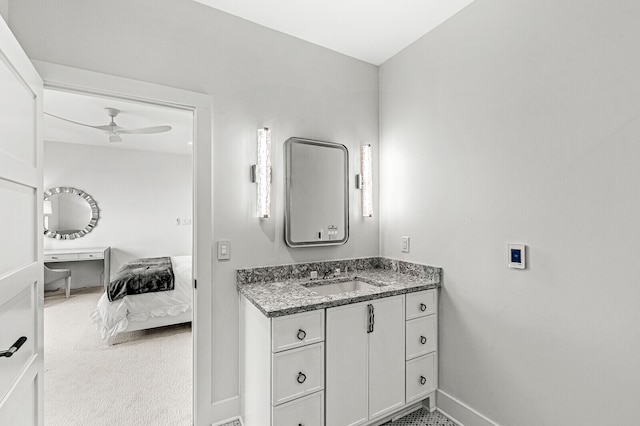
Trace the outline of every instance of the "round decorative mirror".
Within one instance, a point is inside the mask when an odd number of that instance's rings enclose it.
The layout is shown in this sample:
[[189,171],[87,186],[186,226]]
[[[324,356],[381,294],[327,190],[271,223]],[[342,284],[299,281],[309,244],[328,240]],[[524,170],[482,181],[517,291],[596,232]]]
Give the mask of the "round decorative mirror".
[[73,239],[82,237],[88,233],[96,226],[99,216],[99,210],[97,204],[90,195],[78,189],[69,187],[56,187],[44,192],[44,235],[48,237],[62,240],[67,239]]

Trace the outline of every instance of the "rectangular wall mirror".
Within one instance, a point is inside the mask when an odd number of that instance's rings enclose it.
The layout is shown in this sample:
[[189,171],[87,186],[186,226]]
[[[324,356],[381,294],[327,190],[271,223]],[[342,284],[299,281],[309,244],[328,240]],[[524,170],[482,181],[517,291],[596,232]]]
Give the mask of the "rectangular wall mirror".
[[345,244],[349,236],[348,187],[348,152],[346,147],[341,144],[298,138],[290,138],[285,143],[285,171],[286,193],[285,220],[285,240],[290,247],[303,247]]

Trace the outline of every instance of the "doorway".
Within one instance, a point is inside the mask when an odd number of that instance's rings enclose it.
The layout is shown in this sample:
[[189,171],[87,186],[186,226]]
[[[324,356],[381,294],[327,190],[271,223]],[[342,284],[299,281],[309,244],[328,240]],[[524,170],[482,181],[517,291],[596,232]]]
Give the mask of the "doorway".
[[212,268],[212,183],[212,100],[210,96],[133,80],[126,79],[37,61],[33,61],[45,84],[45,88],[56,90],[71,91],[94,95],[192,111],[194,120],[193,131],[193,182],[194,192],[192,213],[193,247],[193,285],[198,284],[193,293],[193,390],[193,424],[211,424],[211,359],[212,347],[211,324],[211,308],[213,298],[211,286]]
[[[192,145],[193,111],[76,92],[45,89],[43,130],[44,148],[44,223],[45,301],[44,305],[45,399],[45,418],[48,425],[65,425],[79,421],[94,424],[192,424],[192,347],[191,328],[193,291],[192,280],[192,216],[193,196]],[[126,296],[114,295],[112,290],[126,281]],[[70,274],[65,280],[51,281],[52,271]],[[171,389],[172,398],[166,398],[167,389]],[[147,273],[152,268],[158,269],[152,276]],[[141,263],[155,266],[140,268]],[[66,287],[56,292],[56,285]]]

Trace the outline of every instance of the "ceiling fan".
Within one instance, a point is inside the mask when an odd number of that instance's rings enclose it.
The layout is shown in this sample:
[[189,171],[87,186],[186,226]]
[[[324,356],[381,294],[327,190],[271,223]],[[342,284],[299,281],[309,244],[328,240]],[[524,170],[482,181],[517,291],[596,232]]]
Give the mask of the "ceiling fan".
[[64,118],[45,112],[46,115],[65,121],[83,126],[97,129],[109,134],[109,142],[122,142],[121,134],[152,134],[170,131],[172,127],[168,125],[157,126],[133,129],[124,128],[117,125],[114,120],[121,111],[115,108],[107,107],[105,110],[111,119],[110,123],[106,125],[96,126],[81,123]]

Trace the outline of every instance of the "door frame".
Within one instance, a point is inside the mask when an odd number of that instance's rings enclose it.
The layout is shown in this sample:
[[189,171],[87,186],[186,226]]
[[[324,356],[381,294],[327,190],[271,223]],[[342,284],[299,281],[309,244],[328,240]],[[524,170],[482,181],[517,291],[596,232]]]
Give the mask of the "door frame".
[[213,279],[213,134],[213,98],[209,95],[65,66],[34,60],[33,64],[42,78],[45,88],[112,97],[193,111],[193,234],[192,238],[193,250],[193,278],[198,281],[194,292],[193,317],[193,425],[209,425],[213,422],[212,395],[212,372],[213,336],[212,317],[213,295],[212,287]]

